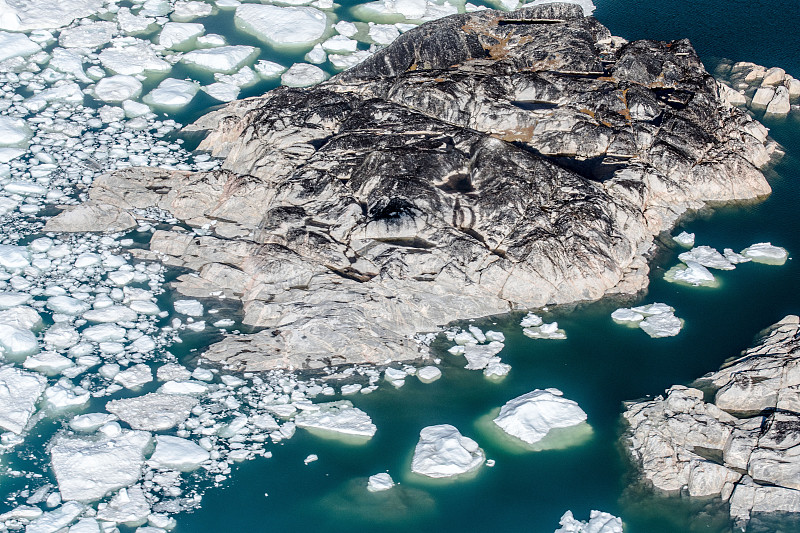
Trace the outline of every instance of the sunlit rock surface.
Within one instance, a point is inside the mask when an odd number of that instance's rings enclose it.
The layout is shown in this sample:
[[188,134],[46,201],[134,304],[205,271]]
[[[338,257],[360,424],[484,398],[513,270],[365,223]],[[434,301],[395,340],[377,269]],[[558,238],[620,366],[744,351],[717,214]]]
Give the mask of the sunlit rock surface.
[[714,391],[713,403],[704,402],[704,392],[697,388],[673,386],[664,397],[628,404],[624,417],[630,425],[627,441],[631,455],[641,465],[643,476],[658,490],[675,493],[685,488],[692,497],[719,497],[730,502],[730,514],[740,524],[764,514],[800,512],[800,317],[788,316],[771,328],[759,344],[745,352],[743,356],[725,365],[720,371],[706,375],[695,386]]
[[[332,364],[414,359],[420,354],[412,336],[457,319],[597,298],[611,292],[635,293],[647,284],[646,256],[655,235],[670,228],[679,215],[708,201],[734,201],[767,195],[771,190],[758,168],[767,163],[774,148],[763,127],[719,97],[717,86],[688,42],[623,41],[573,4],[552,4],[507,13],[491,10],[448,17],[409,31],[359,65],[311,89],[279,88],[261,97],[237,101],[199,120],[191,129],[209,132],[200,147],[224,159],[221,170],[201,174],[136,167],[94,180],[89,201],[49,221],[46,231],[120,230],[134,227],[140,209],[157,207],[189,226],[207,228],[199,236],[178,225],[155,232],[143,256],[195,271],[176,280],[177,290],[190,297],[217,295],[242,300],[245,323],[266,328],[258,334],[226,338],[209,349],[204,357],[243,369],[316,368]],[[152,105],[184,105],[195,93],[161,86],[150,94]],[[246,6],[261,9],[310,9]]]

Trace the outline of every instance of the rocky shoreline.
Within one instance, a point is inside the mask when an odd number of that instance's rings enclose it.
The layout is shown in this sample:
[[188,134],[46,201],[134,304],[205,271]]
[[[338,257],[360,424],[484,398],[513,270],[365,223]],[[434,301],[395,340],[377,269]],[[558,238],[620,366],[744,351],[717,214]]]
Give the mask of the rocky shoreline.
[[738,526],[743,527],[749,520],[778,513],[799,513],[800,507],[800,371],[800,317],[790,315],[770,328],[761,341],[738,358],[724,365],[721,370],[704,376],[691,387],[677,385],[653,400],[629,403],[623,416],[630,426],[625,439],[630,455],[641,468],[642,474],[655,490],[670,493],[686,493],[693,498],[718,498],[729,503],[730,514]]
[[623,41],[574,4],[548,4],[508,13],[490,10],[448,17],[413,29],[358,66],[310,89],[279,88],[261,97],[235,102],[199,120],[191,129],[209,132],[199,147],[224,160],[220,171],[195,173],[134,167],[94,181],[88,201],[49,220],[46,231],[123,231],[156,211],[180,223],[161,226],[140,256],[193,271],[177,279],[176,289],[187,296],[235,298],[243,303],[245,324],[265,328],[258,333],[227,338],[206,351],[205,358],[238,370],[311,369],[348,363],[378,363],[419,358],[421,348],[414,336],[456,320],[554,304],[597,299],[608,293],[634,293],[647,286],[647,255],[657,234],[670,228],[682,213],[712,203],[765,197],[771,190],[759,168],[767,164],[776,148],[765,128],[720,97],[720,85],[705,71],[689,42]]

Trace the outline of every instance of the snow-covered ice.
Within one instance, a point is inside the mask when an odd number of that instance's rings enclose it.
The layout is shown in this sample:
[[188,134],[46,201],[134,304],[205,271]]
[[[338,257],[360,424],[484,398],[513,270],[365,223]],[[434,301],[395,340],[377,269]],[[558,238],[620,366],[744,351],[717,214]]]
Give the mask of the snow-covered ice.
[[441,370],[437,367],[433,366],[425,366],[417,370],[416,374],[419,380],[424,383],[430,383],[439,379],[442,374]]
[[485,454],[475,441],[461,434],[456,427],[446,424],[424,427],[420,433],[420,438],[415,448],[411,466],[412,472],[433,478],[443,478],[455,476],[476,470],[485,462]]
[[95,49],[111,41],[117,29],[117,25],[113,22],[97,21],[70,27],[62,30],[59,36],[59,44],[66,48],[80,48]]
[[103,49],[99,55],[100,62],[104,67],[117,74],[128,75],[137,75],[147,73],[165,73],[171,71],[171,65],[157,55],[150,42],[139,40],[133,42],[125,41],[116,41],[113,46]]
[[557,322],[550,323],[543,323],[539,326],[523,327],[523,334],[531,338],[538,339],[547,339],[562,340],[567,338],[564,330],[559,328]]
[[681,233],[673,237],[673,240],[678,244],[684,247],[689,248],[693,247],[695,242],[695,233],[687,233],[686,231],[682,231]]
[[780,265],[784,264],[788,256],[788,252],[783,248],[775,246],[768,242],[754,244],[742,250],[741,254],[745,257],[750,259],[755,262],[773,265]]
[[54,533],[62,530],[76,520],[85,510],[87,506],[75,501],[68,501],[56,509],[43,514],[29,523],[25,529],[26,533]]
[[141,485],[135,485],[128,488],[122,488],[111,498],[110,502],[97,513],[97,518],[102,521],[107,523],[124,525],[130,527],[135,527],[141,525],[146,522],[151,510],[143,491]]
[[472,370],[477,370],[485,368],[489,363],[491,359],[501,352],[504,347],[503,343],[497,341],[493,341],[488,344],[481,345],[473,344],[464,346],[464,355],[468,363],[465,368]]
[[110,401],[106,405],[106,410],[115,415],[134,429],[153,431],[162,431],[170,429],[187,419],[192,409],[198,402],[193,396],[170,394],[157,392],[147,394],[143,396]]
[[193,40],[200,36],[204,33],[205,29],[203,25],[199,23],[167,22],[163,27],[158,38],[158,43],[168,48],[181,49],[191,44]]
[[160,83],[156,88],[143,97],[143,101],[147,104],[159,109],[170,111],[177,111],[184,107],[192,101],[199,89],[199,84],[193,81],[185,80],[180,80],[173,78],[167,78]]
[[148,461],[150,465],[156,468],[169,469],[173,469],[186,472],[194,470],[210,458],[209,452],[194,442],[183,438],[165,435],[158,435],[156,438],[156,446],[153,454]]
[[182,314],[193,317],[198,317],[203,315],[204,311],[203,305],[198,300],[178,300],[174,302],[174,307],[176,312]]
[[708,246],[699,246],[682,253],[678,256],[681,261],[686,262],[693,261],[705,267],[723,270],[732,270],[736,267],[729,261],[717,250]]
[[664,279],[670,282],[681,283],[693,286],[708,286],[712,287],[717,285],[717,281],[713,274],[704,266],[697,262],[690,260],[685,260],[684,264],[673,267],[664,274]]
[[375,433],[377,429],[367,414],[359,409],[354,407],[351,402],[345,400],[336,402],[317,404],[318,410],[308,410],[297,414],[294,420],[297,427],[323,432],[336,433],[371,438]]
[[674,308],[664,303],[653,303],[631,308],[620,308],[613,312],[611,316],[614,321],[621,324],[636,325],[654,338],[668,337],[677,335],[680,331],[683,324],[681,320],[674,315]]
[[32,135],[32,132],[24,119],[7,116],[0,116],[0,146],[7,146],[16,147],[25,145]]
[[147,383],[151,382],[153,378],[152,372],[149,366],[144,364],[136,364],[125,370],[120,372],[114,376],[113,380],[128,389],[136,389]]
[[590,518],[588,522],[575,519],[571,511],[566,511],[558,523],[562,526],[553,533],[623,533],[622,520],[608,513],[592,510],[590,514]]
[[19,434],[23,431],[35,409],[36,405],[46,386],[47,381],[43,376],[7,366],[0,368],[0,428]]
[[675,336],[679,333],[682,327],[682,321],[671,313],[664,313],[660,314],[652,315],[640,322],[639,327],[649,335],[654,338],[659,338]]
[[94,89],[94,94],[96,98],[105,102],[114,103],[118,103],[140,96],[142,89],[142,84],[136,77],[125,75],[116,75],[100,79]]
[[50,449],[51,463],[63,499],[89,502],[102,498],[112,491],[132,485],[140,478],[146,449],[151,443],[150,433],[138,431],[123,431],[118,437],[99,436],[95,437],[73,437],[65,435],[58,435],[54,438]]
[[367,489],[370,492],[379,492],[391,489],[395,484],[389,473],[379,473],[373,475],[368,478]]
[[533,444],[543,439],[552,429],[571,427],[586,421],[587,415],[574,401],[564,398],[562,391],[551,388],[546,390],[537,389],[509,401],[502,407],[498,416],[493,420],[495,424],[507,433],[529,444]]
[[187,64],[206,71],[224,73],[229,74],[235,72],[256,55],[258,50],[257,48],[250,46],[238,45],[236,46],[225,46],[200,50],[194,50],[183,55],[182,61]]
[[327,74],[323,70],[316,66],[308,63],[295,63],[281,75],[281,81],[283,85],[290,87],[307,87],[322,82],[327,78]]
[[251,4],[243,4],[236,9],[234,20],[238,28],[273,46],[282,47],[310,46],[324,36],[328,27],[328,19],[324,12],[312,7],[283,7],[271,5]]
[[41,50],[41,46],[32,41],[26,35],[19,33],[15,33],[0,31],[0,61],[4,61],[9,58],[29,56]]

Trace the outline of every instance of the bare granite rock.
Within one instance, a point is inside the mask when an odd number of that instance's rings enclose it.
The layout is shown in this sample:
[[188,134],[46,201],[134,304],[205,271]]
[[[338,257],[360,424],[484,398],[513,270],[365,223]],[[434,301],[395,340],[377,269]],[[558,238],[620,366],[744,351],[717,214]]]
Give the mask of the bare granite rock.
[[641,466],[643,475],[656,489],[667,492],[687,491],[693,497],[719,497],[730,502],[730,515],[740,524],[763,515],[778,513],[800,513],[800,403],[796,400],[800,389],[800,317],[788,316],[772,327],[764,339],[756,346],[718,372],[706,375],[695,384],[699,387],[716,390],[714,403],[704,403],[704,393],[700,389],[675,386],[667,391],[667,396],[628,405],[624,417],[630,425],[628,440],[630,453]]
[[[46,231],[82,231],[96,210],[116,229],[133,226],[142,209],[158,207],[184,224],[155,232],[144,256],[195,271],[178,279],[177,291],[193,297],[220,295],[243,301],[245,323],[266,329],[254,335],[230,337],[211,347],[204,357],[243,369],[316,368],[333,364],[412,359],[420,355],[413,336],[457,319],[599,298],[610,292],[634,293],[647,285],[646,255],[656,234],[668,229],[684,211],[715,202],[751,199],[767,195],[771,190],[760,170],[775,147],[762,126],[723,100],[688,41],[625,43],[574,4],[549,4],[508,13],[491,10],[443,18],[410,31],[356,67],[310,89],[281,87],[263,96],[235,102],[198,120],[190,129],[208,132],[200,147],[223,159],[222,170],[195,174],[137,167],[101,177],[92,186],[89,203],[50,219]],[[186,230],[184,225],[209,228],[202,236]]]

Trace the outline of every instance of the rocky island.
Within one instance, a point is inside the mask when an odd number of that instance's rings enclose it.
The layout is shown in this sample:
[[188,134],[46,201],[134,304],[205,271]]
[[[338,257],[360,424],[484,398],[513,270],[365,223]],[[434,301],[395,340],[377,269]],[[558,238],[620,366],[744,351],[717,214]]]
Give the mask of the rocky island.
[[717,202],[748,200],[769,194],[770,188],[759,168],[767,164],[776,148],[764,127],[730,104],[687,40],[625,42],[573,4],[548,4],[507,12],[489,10],[437,19],[412,30],[359,65],[307,90],[282,87],[262,96],[234,102],[198,120],[190,129],[207,134],[199,148],[225,159],[219,171],[192,173],[151,168],[130,168],[95,179],[86,202],[49,220],[46,231],[120,231],[135,227],[139,218],[167,221],[138,255],[189,270],[175,282],[178,292],[194,297],[222,297],[242,300],[245,324],[264,328],[254,334],[229,337],[210,347],[203,357],[239,370],[310,369],[346,363],[378,363],[419,358],[417,335],[458,319],[598,298],[610,293],[634,293],[647,286],[647,256],[658,233],[670,229],[683,212]]
[[742,527],[751,519],[774,513],[800,513],[800,389],[800,317],[788,316],[771,327],[760,342],[717,372],[711,373],[698,380],[694,387],[673,386],[664,397],[629,404],[623,418],[631,425],[626,439],[629,451],[640,467],[643,475],[655,489],[668,493],[688,492],[689,496],[697,498],[719,497],[730,504],[730,515]]

